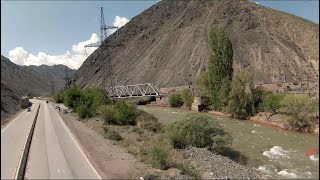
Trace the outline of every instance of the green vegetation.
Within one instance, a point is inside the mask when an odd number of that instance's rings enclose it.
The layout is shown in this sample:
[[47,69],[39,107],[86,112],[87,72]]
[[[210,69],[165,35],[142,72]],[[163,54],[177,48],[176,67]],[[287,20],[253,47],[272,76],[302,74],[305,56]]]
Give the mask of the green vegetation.
[[158,121],[158,119],[151,114],[147,113],[148,112],[144,112],[138,116],[136,120],[137,124],[138,127],[144,129],[155,132],[157,132],[161,129],[161,125]]
[[87,89],[83,91],[79,89],[74,86],[72,86],[64,91],[63,93],[59,93],[53,96],[53,100],[57,103],[63,103],[68,107],[75,110],[79,117],[82,119],[89,117],[95,116],[97,114],[97,110],[101,105],[110,103],[111,101],[107,98],[107,94],[106,93],[103,89],[99,88],[95,88]]
[[155,140],[152,144],[147,150],[146,154],[147,158],[147,161],[153,166],[151,167],[162,169],[162,170],[167,169],[170,163],[170,150],[172,149],[170,146],[170,145],[163,141],[158,139],[159,140]]
[[294,94],[296,95],[291,94],[287,94],[281,101],[280,103],[281,109],[280,107],[280,112],[287,115],[291,116],[291,117],[288,122],[292,126],[298,129],[299,130],[303,128],[309,128],[311,124],[312,118],[318,110],[319,109],[319,105],[317,101],[313,100],[302,94]]
[[186,162],[185,162],[178,164],[177,168],[179,169],[181,174],[184,175],[186,174],[194,178],[195,179],[201,179],[201,175],[199,171],[200,170],[198,170],[193,166]]
[[169,103],[171,107],[178,107],[183,105],[183,100],[181,96],[181,94],[175,93],[173,95],[172,93],[169,97]]
[[104,127],[105,137],[112,140],[117,141],[123,140],[123,137],[116,131],[115,130],[108,127]]
[[181,94],[182,100],[183,100],[183,104],[188,107],[192,107],[191,106],[193,102],[194,98],[191,91],[188,89],[184,89]]
[[136,119],[142,112],[141,110],[137,110],[136,107],[130,104],[123,100],[119,100],[115,105],[102,105],[98,110],[98,114],[104,119],[104,123],[107,125],[118,125],[122,126],[127,125],[135,125],[136,123]]
[[114,105],[103,105],[98,108],[98,113],[102,118],[104,120],[104,124],[106,125],[113,124],[117,124],[118,122],[116,114],[117,114],[117,111]]
[[232,141],[230,134],[226,132],[220,124],[215,121],[212,117],[205,115],[193,114],[189,114],[182,120],[176,122],[166,127],[165,132],[166,135],[170,141],[171,144],[176,148],[185,148],[188,146],[192,146],[202,148],[206,147],[210,148],[213,152],[219,153],[223,151],[225,147],[229,146]]
[[265,93],[264,97],[263,95],[262,103],[262,107],[264,111],[269,111],[276,112],[281,107],[280,103],[286,95],[285,93],[276,93],[278,94],[270,93]]
[[210,98],[212,106],[217,110],[221,108],[221,99],[219,95],[223,80],[232,80],[233,70],[233,53],[232,44],[225,32],[223,27],[217,27],[212,29],[209,33],[209,43],[211,50],[210,59],[208,67],[208,82],[210,93]]

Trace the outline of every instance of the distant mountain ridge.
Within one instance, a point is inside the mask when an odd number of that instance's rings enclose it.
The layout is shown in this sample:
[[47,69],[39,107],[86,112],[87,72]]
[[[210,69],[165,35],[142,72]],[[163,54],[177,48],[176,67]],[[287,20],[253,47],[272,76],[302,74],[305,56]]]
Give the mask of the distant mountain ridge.
[[69,78],[73,78],[75,70],[71,69],[66,66],[62,65],[46,66],[48,65],[34,66],[21,66],[16,64],[12,62],[7,58],[1,55],[1,118],[5,117],[9,114],[15,113],[16,111],[20,109],[19,101],[21,96],[47,96],[51,95],[52,91],[52,85],[54,85],[54,91],[55,93],[59,91],[65,87],[65,70],[67,69],[68,74]]

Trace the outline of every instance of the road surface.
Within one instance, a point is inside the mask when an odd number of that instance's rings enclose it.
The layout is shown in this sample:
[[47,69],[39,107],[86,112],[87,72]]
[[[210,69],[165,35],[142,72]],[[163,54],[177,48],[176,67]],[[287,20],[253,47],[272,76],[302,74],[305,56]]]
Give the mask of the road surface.
[[20,163],[22,155],[28,135],[30,131],[39,103],[32,101],[34,102],[31,107],[31,111],[29,112],[26,110],[22,112],[13,120],[6,125],[1,131],[1,179],[14,179],[17,174],[18,167]]
[[[57,109],[54,109],[50,103],[46,103],[45,101],[35,100],[35,102],[41,105],[32,141],[27,164],[25,178],[30,179],[102,179],[100,177],[83,152],[77,141],[70,132],[58,114]],[[2,172],[2,166],[1,168],[1,174]]]

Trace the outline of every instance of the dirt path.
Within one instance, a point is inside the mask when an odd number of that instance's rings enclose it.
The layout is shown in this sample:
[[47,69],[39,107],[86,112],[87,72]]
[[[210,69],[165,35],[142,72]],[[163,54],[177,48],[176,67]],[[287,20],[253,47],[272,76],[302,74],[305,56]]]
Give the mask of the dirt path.
[[83,123],[77,120],[77,118],[71,113],[64,114],[60,113],[61,116],[64,121],[81,145],[84,152],[98,172],[102,179],[119,179],[138,178],[144,175],[149,168],[148,166],[141,163],[135,157],[128,153],[124,151],[121,147],[114,145],[112,141],[104,138],[95,130],[88,127]]

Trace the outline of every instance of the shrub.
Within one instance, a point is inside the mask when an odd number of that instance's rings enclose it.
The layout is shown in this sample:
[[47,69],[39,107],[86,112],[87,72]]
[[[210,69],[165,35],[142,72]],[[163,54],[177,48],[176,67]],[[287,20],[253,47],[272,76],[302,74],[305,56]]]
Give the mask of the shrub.
[[172,145],[176,148],[184,148],[188,146],[192,146],[201,148],[208,147],[215,152],[218,153],[222,152],[226,146],[228,146],[231,144],[232,140],[231,136],[225,131],[223,127],[212,118],[206,115],[198,114],[189,114],[182,120],[176,122],[170,125],[166,128],[165,133],[169,140]]
[[176,93],[172,94],[169,96],[169,103],[171,107],[178,107],[183,105],[183,101],[181,95]]
[[116,110],[115,106],[111,105],[103,105],[99,107],[97,111],[100,116],[102,116],[105,125],[112,124],[116,124],[118,123],[116,115],[117,114],[117,110]]
[[285,96],[285,94],[283,93],[278,93],[276,94],[272,93],[268,93],[270,94],[265,94],[262,99],[262,106],[263,110],[268,111],[272,110],[271,111],[275,112],[280,109],[281,106],[280,103],[283,99]]
[[179,164],[178,164],[177,168],[179,169],[181,174],[184,175],[186,174],[194,178],[195,179],[201,179],[201,175],[199,171],[200,170],[198,170],[193,166],[188,163],[184,162]]
[[118,122],[117,124],[120,125],[135,125],[136,123],[136,119],[137,117],[140,113],[141,112],[137,110],[136,107],[131,104],[126,103],[124,100],[121,100],[117,102],[116,107],[117,112],[116,115]]
[[167,169],[170,163],[169,160],[169,155],[171,147],[165,142],[160,140],[155,140],[152,144],[147,150],[146,154],[147,158],[147,161],[153,166],[151,167],[162,169],[162,170]]
[[196,80],[196,83],[199,88],[201,92],[201,95],[204,96],[209,96],[210,94],[209,86],[208,77],[208,71],[203,71],[203,73],[202,71]]
[[81,119],[87,118],[88,117],[92,117],[92,112],[88,106],[87,104],[83,104],[79,105],[76,109],[76,112]]
[[158,123],[158,119],[151,114],[147,113],[143,113],[139,115],[136,120],[137,124],[138,127],[144,129],[155,132],[159,131],[161,129],[161,125],[162,124]]
[[312,116],[313,115],[317,112],[318,108],[318,102],[307,97],[307,96],[300,94],[288,94],[281,100],[280,104],[281,106],[280,111],[285,114],[286,114],[293,117],[289,119],[289,124],[294,127],[300,129],[308,127],[310,127],[312,119],[311,120]]
[[105,137],[112,140],[118,141],[123,140],[123,138],[118,132],[113,129],[106,127],[104,127]]
[[81,91],[74,86],[71,87],[65,90],[64,95],[63,101],[66,106],[70,108],[74,109],[80,104],[82,99],[81,99],[83,94],[82,93]]
[[125,102],[126,101],[121,100],[116,103],[116,105],[103,105],[99,108],[98,109],[98,114],[102,116],[104,120],[105,124],[111,124],[124,126],[125,125],[135,125],[136,123],[136,119],[141,113],[141,111],[137,110],[135,106],[132,105]]
[[229,99],[228,106],[227,108],[230,113],[232,113],[233,117],[235,117],[243,119],[248,118],[246,117],[250,114],[247,111],[247,106],[249,102],[248,103],[249,100],[245,91],[245,86],[248,81],[249,77],[248,73],[244,72],[245,71],[241,71],[237,73],[233,79],[230,93],[229,94]]
[[63,103],[63,94],[62,93],[58,93],[53,96],[53,101],[57,103]]
[[192,107],[191,106],[194,100],[194,98],[191,91],[188,89],[184,89],[182,92],[181,96],[183,101],[183,104],[188,107]]

